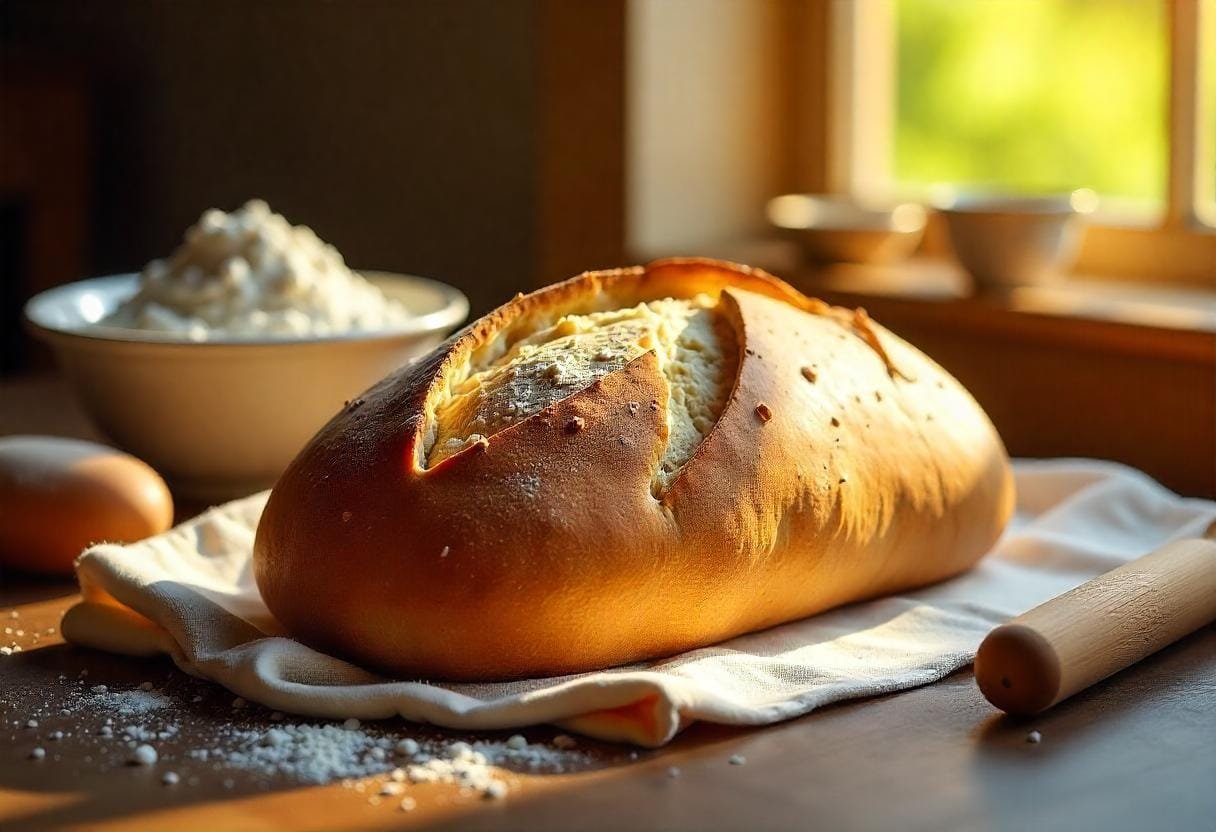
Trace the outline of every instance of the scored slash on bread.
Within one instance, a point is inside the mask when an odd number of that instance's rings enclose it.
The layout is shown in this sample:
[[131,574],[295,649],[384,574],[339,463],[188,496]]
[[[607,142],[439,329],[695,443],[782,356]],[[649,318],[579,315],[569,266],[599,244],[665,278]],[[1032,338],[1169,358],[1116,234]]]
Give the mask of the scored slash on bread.
[[[360,396],[361,407],[340,412],[299,455],[275,486],[256,536],[255,575],[267,605],[289,632],[311,645],[402,676],[473,680],[572,673],[668,655],[856,601],[941,580],[968,568],[991,547],[1012,510],[1012,481],[1001,440],[974,400],[936,364],[863,314],[816,302],[761,271],[710,260],[672,259],[630,269],[590,273],[515,299],[474,323],[416,364],[403,368]],[[500,377],[522,367],[529,385],[544,384],[543,360],[593,344],[626,345],[610,360],[578,355],[570,389],[529,389],[516,398]],[[686,386],[679,343],[692,325],[677,322],[705,313],[727,330],[701,327],[691,335],[712,358]],[[505,390],[526,406],[480,433],[466,416]],[[691,397],[702,418],[687,447],[671,455],[672,426]],[[449,454],[434,451],[445,431],[458,441]],[[727,393],[697,397],[711,381]],[[619,333],[601,331],[620,319],[629,322]]]

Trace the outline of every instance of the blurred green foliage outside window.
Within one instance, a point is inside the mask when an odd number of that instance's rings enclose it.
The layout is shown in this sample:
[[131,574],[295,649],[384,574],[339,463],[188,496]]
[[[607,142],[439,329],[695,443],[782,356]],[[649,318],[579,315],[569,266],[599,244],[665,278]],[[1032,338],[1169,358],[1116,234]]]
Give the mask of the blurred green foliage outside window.
[[897,0],[898,85],[894,173],[900,187],[919,189],[937,182],[1029,193],[1092,188],[1114,205],[1159,209],[1164,200],[1167,174],[1167,16],[1160,0]]

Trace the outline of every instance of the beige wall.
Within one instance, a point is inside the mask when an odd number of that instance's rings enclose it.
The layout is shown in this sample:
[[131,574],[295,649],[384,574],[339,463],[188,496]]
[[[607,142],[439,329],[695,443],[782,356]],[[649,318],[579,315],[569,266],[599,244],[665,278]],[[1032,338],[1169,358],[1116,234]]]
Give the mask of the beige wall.
[[676,253],[695,254],[764,229],[764,201],[778,192],[786,170],[787,127],[781,117],[783,99],[788,93],[782,73],[787,38],[782,29],[784,0],[628,0],[628,245],[637,256]]

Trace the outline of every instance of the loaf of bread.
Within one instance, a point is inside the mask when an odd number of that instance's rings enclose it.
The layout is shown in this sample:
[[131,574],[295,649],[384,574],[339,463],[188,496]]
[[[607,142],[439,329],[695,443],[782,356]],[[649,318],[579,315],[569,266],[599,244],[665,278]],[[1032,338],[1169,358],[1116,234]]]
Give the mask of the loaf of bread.
[[1006,452],[989,420],[963,387],[925,356],[857,311],[826,306],[759,270],[709,260],[673,259],[635,268],[589,273],[515,299],[474,323],[425,358],[396,372],[347,405],[300,453],[273,490],[256,534],[255,577],[268,606],[287,631],[310,645],[402,677],[483,680],[567,674],[669,655],[857,601],[939,581],[968,569],[991,547],[1010,515],[1014,493]]

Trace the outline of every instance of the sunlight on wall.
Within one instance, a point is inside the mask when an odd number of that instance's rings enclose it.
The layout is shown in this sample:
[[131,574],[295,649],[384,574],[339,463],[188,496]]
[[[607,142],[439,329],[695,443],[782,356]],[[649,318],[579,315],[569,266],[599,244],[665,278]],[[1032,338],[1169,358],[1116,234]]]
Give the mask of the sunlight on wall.
[[781,20],[777,3],[723,2],[704,3],[699,0],[631,0],[628,9],[628,245],[631,250],[648,254],[699,251],[704,245],[763,230],[765,201],[779,190],[781,86],[778,61],[756,59],[773,54]]

